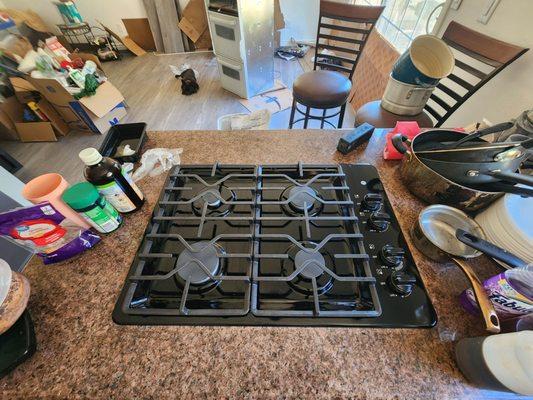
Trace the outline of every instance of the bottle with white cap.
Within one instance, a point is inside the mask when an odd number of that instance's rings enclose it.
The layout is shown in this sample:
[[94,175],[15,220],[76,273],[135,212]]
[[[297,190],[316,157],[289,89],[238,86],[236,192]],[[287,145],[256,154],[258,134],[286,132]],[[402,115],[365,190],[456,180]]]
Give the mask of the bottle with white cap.
[[115,209],[122,213],[134,212],[140,208],[144,202],[144,197],[142,193],[132,180],[130,176],[124,171],[120,163],[108,157],[103,157],[95,148],[86,148],[79,153],[79,157],[87,166],[84,172],[86,180],[95,186],[100,194],[106,198],[109,203],[113,205]]

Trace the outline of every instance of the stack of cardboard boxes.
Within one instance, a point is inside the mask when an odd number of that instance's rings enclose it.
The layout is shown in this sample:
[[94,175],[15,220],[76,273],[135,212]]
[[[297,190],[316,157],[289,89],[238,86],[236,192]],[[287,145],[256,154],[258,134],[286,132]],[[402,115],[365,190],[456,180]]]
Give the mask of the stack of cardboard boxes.
[[[110,127],[118,123],[127,113],[125,101],[121,93],[108,80],[100,85],[93,96],[84,97],[78,100],[56,79],[34,78],[28,75],[9,78],[14,90],[15,95],[0,103],[0,139],[15,140],[27,142],[56,141],[58,137],[65,136],[72,131],[82,131],[103,134],[107,132]],[[40,122],[25,122],[23,118],[24,110],[27,106],[36,107],[41,118]],[[95,57],[88,54],[88,58]]]

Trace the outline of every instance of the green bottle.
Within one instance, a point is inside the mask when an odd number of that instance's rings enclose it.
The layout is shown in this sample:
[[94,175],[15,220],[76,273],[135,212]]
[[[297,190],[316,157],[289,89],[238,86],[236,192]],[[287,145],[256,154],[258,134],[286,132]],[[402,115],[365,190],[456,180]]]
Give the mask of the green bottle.
[[121,224],[122,218],[116,209],[103,197],[99,193],[95,186],[87,182],[78,183],[68,188],[62,195],[62,200],[70,207],[77,212],[93,227],[100,233],[110,233],[117,229]]

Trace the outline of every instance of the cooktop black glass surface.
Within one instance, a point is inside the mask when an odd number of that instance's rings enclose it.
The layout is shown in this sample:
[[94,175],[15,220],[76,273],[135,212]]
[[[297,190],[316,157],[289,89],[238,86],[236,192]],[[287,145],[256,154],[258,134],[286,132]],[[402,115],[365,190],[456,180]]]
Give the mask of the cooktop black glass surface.
[[120,324],[262,325],[428,327],[436,325],[436,315],[406,245],[375,168],[366,164],[344,165],[215,165],[180,166],[170,173],[136,256],[113,314],[114,321]]

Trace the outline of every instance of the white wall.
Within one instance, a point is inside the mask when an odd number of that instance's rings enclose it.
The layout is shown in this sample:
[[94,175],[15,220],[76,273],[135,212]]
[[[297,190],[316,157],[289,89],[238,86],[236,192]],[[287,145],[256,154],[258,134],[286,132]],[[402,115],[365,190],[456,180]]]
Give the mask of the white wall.
[[289,42],[291,37],[300,42],[308,42],[315,43],[316,39],[318,19],[319,15],[319,4],[320,0],[280,0],[280,4],[281,10],[284,16],[286,27],[281,32],[281,43],[285,44]]
[[[97,25],[97,19],[122,36],[127,34],[121,20],[125,18],[145,18],[146,14],[142,0],[76,0],[75,2],[83,19],[93,25]],[[281,35],[281,42],[286,43],[293,37],[298,41],[306,41],[315,42],[319,9],[319,0],[281,0],[280,5],[285,17],[286,26]],[[0,7],[13,8],[23,10],[30,9],[38,13],[51,28],[55,28],[55,25],[63,22],[57,7],[53,4],[54,0],[0,0]],[[180,5],[183,9],[189,0],[179,0]]]
[[487,0],[463,0],[459,10],[449,10],[440,29],[442,34],[451,20],[458,22],[480,32],[501,40],[532,49],[524,55],[482,88],[448,119],[446,123],[447,126],[462,126],[486,118],[494,124],[518,116],[524,109],[533,108],[533,0],[502,0],[486,26],[476,21],[481,12],[482,6],[486,4]]
[[[93,26],[99,26],[96,21],[97,19],[123,37],[127,34],[121,19],[126,18],[141,18],[146,17],[145,9],[141,0],[76,0],[75,2],[82,17],[88,23]],[[63,23],[60,13],[52,0],[1,0],[6,8],[13,8],[23,10],[30,9],[38,13],[45,22],[52,28],[57,24]]]

